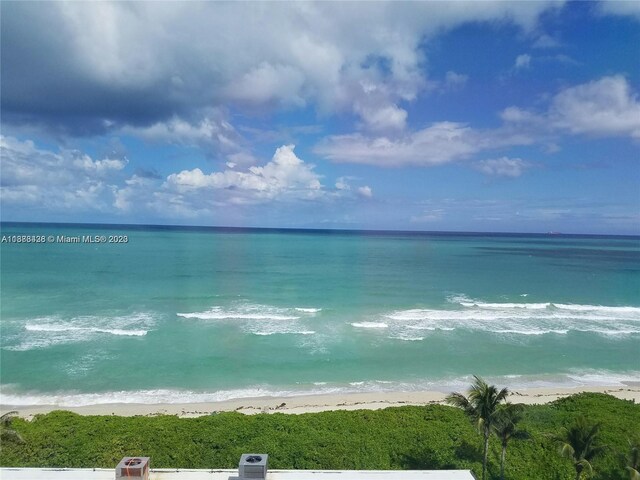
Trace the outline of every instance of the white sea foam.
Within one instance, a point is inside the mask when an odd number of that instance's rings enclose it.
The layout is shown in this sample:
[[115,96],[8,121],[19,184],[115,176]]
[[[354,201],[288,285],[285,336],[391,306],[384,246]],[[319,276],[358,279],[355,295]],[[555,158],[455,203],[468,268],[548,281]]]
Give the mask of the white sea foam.
[[[173,390],[167,389],[124,391],[112,391],[96,393],[86,393],[67,391],[52,393],[32,392],[21,392],[13,385],[2,385],[3,405],[10,407],[46,405],[65,407],[112,404],[179,404],[216,402],[237,399],[264,397],[291,397],[303,395],[338,394],[371,392],[464,391],[474,379],[470,375],[461,377],[426,379],[414,382],[378,380],[360,380],[342,383],[312,382],[307,385],[299,384],[292,388],[281,388],[264,385],[246,388],[211,391]],[[640,381],[640,371],[617,373],[604,370],[591,370],[591,371],[556,373],[557,374],[489,376],[485,377],[486,382],[500,386],[507,386],[512,389],[544,387],[555,388],[572,388],[588,386],[617,387],[624,387]]]
[[295,310],[301,312],[305,313],[309,313],[314,314],[319,312],[323,309],[317,308],[308,308],[296,307]]
[[612,338],[623,338],[627,336],[640,334],[640,308],[628,306],[608,306],[555,303],[551,302],[523,303],[508,302],[500,303],[479,301],[462,295],[448,298],[451,308],[429,308],[400,310],[381,314],[379,318],[372,321],[352,323],[350,325],[372,328],[376,325],[385,325],[389,338],[408,340],[419,340],[423,338],[416,331],[430,332],[463,331],[480,331],[491,334],[513,336],[567,335],[571,332],[602,335]]
[[227,320],[282,321],[299,320],[306,317],[313,316],[322,310],[319,308],[297,307],[289,308],[240,302],[227,307],[219,306],[213,306],[208,310],[199,312],[177,313],[177,316],[188,319],[211,320]]
[[176,313],[180,318],[220,322],[225,322],[238,328],[250,335],[264,336],[279,335],[314,335],[316,332],[303,323],[307,319],[311,319],[322,309],[306,307],[279,307],[249,303],[240,301],[227,306],[213,306],[208,311],[187,313]]
[[312,335],[316,333],[315,331],[308,331],[304,330],[306,331],[259,331],[251,332],[252,334],[260,336],[268,336],[277,334],[286,335],[284,334],[299,335]]
[[421,336],[413,336],[409,334],[403,333],[402,333],[395,335],[391,335],[390,338],[405,341],[421,341],[425,339],[425,337]]
[[493,333],[513,334],[520,335],[537,335],[554,334],[565,335],[570,331],[565,329],[563,330],[559,329],[555,330],[551,329],[547,330],[529,330],[507,329],[502,330],[492,330]]
[[60,316],[50,316],[31,319],[23,324],[21,332],[14,335],[4,343],[3,349],[15,351],[26,351],[51,347],[56,345],[94,340],[100,336],[135,337],[144,337],[155,324],[155,320],[152,314],[139,312],[135,314],[107,316],[90,315],[67,318]]
[[374,329],[384,329],[388,328],[388,324],[380,322],[355,322],[350,324],[355,328]]
[[274,313],[260,313],[260,311],[251,312],[249,309],[243,312],[237,311],[231,311],[225,310],[220,307],[213,307],[212,309],[204,312],[184,313],[177,313],[177,316],[189,319],[214,320],[228,320],[232,319],[243,320],[297,320],[301,317],[292,315],[285,315]]
[[70,325],[64,325],[56,324],[50,325],[44,324],[26,324],[25,329],[29,331],[44,332],[81,332],[104,333],[115,335],[128,336],[143,336],[147,334],[148,330],[137,330],[133,329],[129,330],[121,329],[107,329],[92,327],[78,327]]

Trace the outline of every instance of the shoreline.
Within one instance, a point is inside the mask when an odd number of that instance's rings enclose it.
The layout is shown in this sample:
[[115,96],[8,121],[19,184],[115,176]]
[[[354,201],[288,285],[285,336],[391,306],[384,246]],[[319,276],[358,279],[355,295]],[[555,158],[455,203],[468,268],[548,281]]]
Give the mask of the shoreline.
[[[18,411],[18,416],[30,420],[36,415],[58,410],[70,411],[82,415],[153,416],[162,415],[176,415],[181,418],[192,418],[220,412],[237,412],[249,415],[263,413],[301,414],[340,410],[372,410],[411,405],[444,404],[444,399],[450,392],[428,391],[414,392],[370,392],[362,393],[306,395],[286,397],[259,397],[234,399],[217,402],[160,404],[126,403],[100,404],[81,406],[39,405],[21,406],[0,404],[0,415],[13,410]],[[511,390],[508,399],[512,403],[535,404],[544,404],[575,394],[586,392],[606,393],[615,397],[640,403],[640,382],[630,382],[623,386],[587,386],[568,388],[543,387],[539,388],[520,388]]]

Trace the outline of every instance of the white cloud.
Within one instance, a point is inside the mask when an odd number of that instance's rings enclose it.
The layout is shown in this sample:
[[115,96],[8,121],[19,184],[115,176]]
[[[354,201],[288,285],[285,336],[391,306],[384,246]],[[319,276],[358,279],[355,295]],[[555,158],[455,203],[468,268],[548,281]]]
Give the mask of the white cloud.
[[500,112],[500,116],[502,120],[508,123],[517,124],[529,124],[536,123],[542,121],[540,117],[534,113],[518,107],[512,106],[507,108]]
[[214,146],[223,151],[231,151],[240,149],[241,138],[232,125],[227,121],[226,116],[221,110],[211,109],[204,117],[196,121],[191,122],[177,116],[173,117],[169,120],[155,123],[147,127],[136,127],[126,126],[122,128],[122,133],[133,135],[152,142],[162,142],[178,144],[188,146],[201,146],[208,148]]
[[394,105],[388,105],[377,108],[363,107],[356,105],[354,110],[360,114],[368,129],[376,131],[401,130],[406,127],[407,111]]
[[294,154],[295,145],[286,145],[277,149],[271,161],[263,166],[252,166],[245,172],[230,170],[205,174],[198,168],[183,171],[169,175],[165,184],[167,188],[184,194],[192,191],[204,189],[215,191],[225,191],[225,195],[231,201],[246,203],[259,203],[266,200],[290,198],[305,199],[312,199],[324,195],[319,175],[313,172],[313,166],[305,163]]
[[445,87],[453,90],[458,89],[464,86],[468,80],[468,75],[462,74],[457,73],[453,71],[447,71],[445,78]]
[[340,177],[335,181],[336,188],[327,189],[321,184],[322,176],[315,172],[313,165],[305,162],[294,153],[294,145],[284,145],[276,150],[271,160],[261,165],[248,166],[238,165],[225,170],[206,173],[199,168],[172,173],[164,179],[156,173],[139,169],[127,179],[123,174],[127,159],[107,158],[97,160],[77,150],[62,150],[55,152],[39,148],[31,141],[21,141],[11,137],[0,136],[0,155],[2,159],[2,168],[0,172],[0,196],[3,208],[10,207],[14,214],[27,210],[47,215],[64,215],[70,211],[100,213],[111,217],[113,213],[130,218],[184,219],[201,221],[214,215],[232,223],[242,218],[258,218],[256,211],[277,203],[284,209],[294,211],[307,205],[326,206],[373,196],[369,186],[349,187],[350,177]]
[[556,127],[565,129],[576,134],[590,134],[604,136],[629,136],[640,140],[640,104],[637,94],[633,92],[627,80],[621,75],[600,78],[602,79],[565,89],[554,97],[548,115]]
[[368,186],[358,187],[358,194],[363,197],[368,198],[372,198],[373,194],[372,189]]
[[228,86],[226,90],[227,94],[230,99],[248,103],[252,105],[263,105],[273,101],[279,102],[285,105],[304,106],[305,102],[301,91],[305,82],[305,76],[302,71],[295,67],[288,65],[274,65],[264,62],[246,73],[237,81]]
[[335,187],[338,190],[346,191],[349,191],[351,188],[348,182],[348,178],[346,177],[340,177],[336,180]]
[[519,158],[515,158],[501,157],[502,158],[491,159],[474,162],[472,165],[475,169],[487,175],[496,176],[515,177],[519,177],[524,171],[532,166],[531,163],[528,162]]
[[360,163],[388,167],[395,167],[408,165],[419,166],[435,166],[467,158],[480,151],[512,145],[523,145],[532,143],[530,138],[504,129],[485,131],[476,130],[464,124],[452,122],[439,122],[420,130],[397,137],[375,136],[366,136],[360,133],[332,136],[325,139],[315,147],[315,152],[335,162]]
[[112,170],[120,170],[124,168],[128,162],[126,160],[116,159],[112,159],[94,160],[86,154],[78,154],[72,164],[90,174],[94,173],[100,176]]
[[546,34],[541,34],[536,40],[533,44],[534,48],[544,49],[551,48],[556,48],[562,46],[561,42],[550,36]]
[[11,137],[0,136],[0,155],[2,159],[2,168],[0,172],[1,197],[3,205],[28,206],[32,208],[45,208],[71,210],[99,210],[107,208],[110,201],[111,183],[118,181],[120,171],[127,165],[126,159],[107,158],[96,160],[76,150],[62,150],[54,152],[37,148],[32,141],[21,141]]
[[626,16],[632,16],[639,20],[640,20],[640,2],[633,0],[603,0],[598,3],[598,7],[602,14],[606,14]]
[[[118,129],[126,125],[143,125],[137,133],[158,138],[178,138],[186,142],[226,135],[224,130],[207,124],[203,108],[222,105],[270,108],[274,106],[313,107],[322,113],[352,112],[359,116],[363,128],[377,131],[403,129],[406,122],[406,104],[431,88],[424,72],[425,58],[423,43],[431,37],[468,22],[510,22],[529,32],[536,27],[540,14],[563,3],[556,1],[518,2],[389,2],[280,2],[264,4],[252,2],[148,3],[51,2],[45,5],[15,5],[2,21],[13,22],[3,45],[20,45],[37,59],[46,54],[47,61],[34,61],[27,66],[8,65],[3,71],[3,98],[20,100],[26,113],[58,112],[60,122],[68,121],[77,110],[96,121],[91,128]],[[34,28],[28,43],[20,42],[27,24],[39,25],[54,21],[56,32]],[[376,85],[375,92],[357,87],[363,83]],[[367,28],[353,28],[365,19]],[[177,119],[166,121],[173,114]]]
[[622,75],[613,75],[575,86],[565,88],[552,97],[547,112],[537,113],[515,107],[509,107],[500,113],[502,118],[507,124],[539,134],[560,131],[597,136],[628,136],[635,139],[640,139],[640,104],[637,93],[633,92],[627,80]]
[[525,69],[530,68],[530,66],[532,58],[530,55],[526,54],[521,54],[516,57],[514,68],[519,69]]

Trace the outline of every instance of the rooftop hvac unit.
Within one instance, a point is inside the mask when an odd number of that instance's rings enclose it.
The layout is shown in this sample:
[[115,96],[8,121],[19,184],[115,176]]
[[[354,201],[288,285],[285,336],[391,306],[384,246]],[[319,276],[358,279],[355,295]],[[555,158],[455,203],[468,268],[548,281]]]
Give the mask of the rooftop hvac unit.
[[116,480],[149,480],[149,469],[150,457],[124,457],[116,467]]
[[266,479],[268,464],[268,454],[242,454],[239,464],[239,477],[244,480],[247,479],[259,479],[264,480]]

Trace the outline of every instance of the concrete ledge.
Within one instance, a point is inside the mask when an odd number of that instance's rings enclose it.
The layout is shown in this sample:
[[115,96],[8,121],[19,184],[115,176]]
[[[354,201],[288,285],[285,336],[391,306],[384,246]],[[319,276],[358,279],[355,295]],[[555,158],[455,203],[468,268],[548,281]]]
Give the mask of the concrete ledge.
[[[359,471],[301,470],[270,470],[267,475],[267,480],[423,480],[476,480],[470,470],[438,470],[422,471],[416,470],[406,471],[400,470],[384,471],[380,470],[372,471]],[[77,469],[25,468],[0,468],[0,479],[5,480],[115,480],[115,469]],[[199,469],[195,470],[181,469],[151,469],[150,474],[150,480],[238,480],[238,470],[213,470]]]

